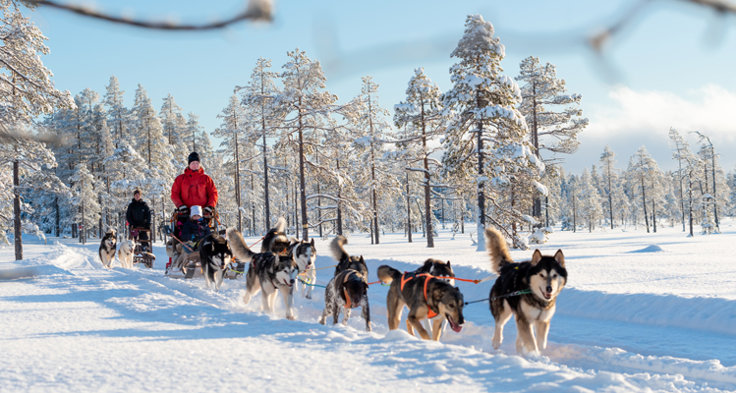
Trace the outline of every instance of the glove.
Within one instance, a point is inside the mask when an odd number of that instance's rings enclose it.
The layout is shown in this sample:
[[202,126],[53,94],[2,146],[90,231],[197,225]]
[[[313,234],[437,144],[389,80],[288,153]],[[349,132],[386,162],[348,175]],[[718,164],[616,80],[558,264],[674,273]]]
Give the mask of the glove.
[[204,212],[208,214],[206,215],[212,215],[213,211],[214,208],[209,206],[207,206],[204,208]]

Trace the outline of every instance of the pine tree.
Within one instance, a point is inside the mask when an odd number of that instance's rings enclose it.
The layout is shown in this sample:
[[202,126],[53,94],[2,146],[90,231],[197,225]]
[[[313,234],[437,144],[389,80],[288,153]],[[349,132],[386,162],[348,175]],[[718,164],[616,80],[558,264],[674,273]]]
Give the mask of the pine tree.
[[228,162],[232,165],[232,181],[234,185],[234,199],[236,203],[237,215],[237,229],[242,232],[242,203],[241,181],[240,177],[241,171],[240,166],[241,160],[241,156],[244,156],[245,142],[242,135],[245,127],[244,120],[245,114],[236,95],[233,94],[230,98],[228,105],[217,118],[223,119],[221,126],[215,130],[214,135],[222,138],[221,146],[222,148],[221,153],[232,152],[232,158],[228,158]]
[[[635,183],[637,187],[631,187],[641,198],[642,204],[641,204],[645,221],[646,231],[650,233],[650,228],[648,208],[647,192],[651,193],[653,188],[655,188],[660,173],[656,163],[643,145],[630,160],[628,169],[631,181]],[[648,196],[653,200],[653,195]]]
[[283,92],[277,99],[278,110],[285,114],[280,127],[283,131],[280,140],[287,143],[285,139],[296,138],[295,144],[284,143],[284,146],[294,146],[297,154],[299,179],[299,203],[301,211],[302,240],[308,240],[309,226],[306,189],[307,185],[306,172],[307,156],[312,148],[308,143],[315,130],[320,128],[323,124],[324,118],[332,109],[332,105],[337,101],[337,97],[324,90],[326,81],[319,63],[310,59],[305,52],[298,49],[286,53],[289,59],[282,67],[283,71],[280,76],[283,83]]
[[[458,62],[450,68],[452,88],[444,94],[443,101],[450,121],[443,143],[444,148],[443,165],[448,174],[452,176],[455,184],[477,184],[477,247],[479,251],[485,250],[485,243],[482,239],[486,221],[486,187],[489,177],[496,178],[498,183],[517,180],[516,173],[507,177],[497,170],[508,165],[519,168],[538,165],[525,138],[528,131],[524,118],[518,109],[522,94],[513,79],[503,75],[500,63],[504,56],[505,48],[494,34],[493,26],[479,15],[471,15],[466,18],[465,32],[451,56],[457,58]],[[514,226],[518,217],[515,207],[502,206],[492,200],[499,195],[490,194],[491,200],[498,213],[507,214],[506,224]],[[519,187],[522,185],[508,183],[509,187]],[[499,222],[502,229],[508,231],[503,222]]]
[[274,120],[279,116],[276,116],[274,102],[279,93],[274,81],[277,76],[275,72],[270,71],[271,65],[271,61],[263,58],[259,58],[254,68],[249,81],[243,89],[242,104],[252,108],[250,112],[253,114],[252,122],[257,123],[253,128],[260,130],[262,155],[263,162],[262,166],[265,215],[265,230],[271,229],[271,214],[270,209],[271,203],[269,194],[270,190],[269,179],[269,166],[267,138],[273,135],[273,130],[276,125]]
[[[549,167],[559,159],[556,154],[570,154],[576,151],[579,144],[577,136],[588,124],[588,119],[582,117],[582,111],[579,107],[582,97],[578,94],[567,94],[564,79],[558,79],[556,73],[556,67],[549,63],[543,66],[537,57],[530,56],[521,61],[520,68],[520,74],[515,79],[521,83],[521,89],[523,100],[520,110],[524,115],[529,126],[530,135],[535,154]],[[535,198],[532,213],[534,217],[541,217],[541,199],[537,194]],[[544,155],[542,151],[549,153]]]
[[75,220],[78,224],[79,232],[79,240],[82,245],[86,243],[87,234],[93,226],[97,224],[100,212],[100,208],[94,186],[95,178],[90,172],[85,162],[81,162],[76,167],[75,173],[72,177],[73,184],[72,191],[72,205],[76,211]]
[[613,208],[614,204],[613,199],[613,186],[617,181],[617,175],[614,167],[615,161],[614,159],[615,155],[608,146],[606,146],[600,158],[601,167],[605,184],[605,191],[607,199],[607,205],[609,213],[609,220],[610,228],[613,229],[614,227]]
[[[429,157],[436,149],[428,148],[428,143],[440,135],[441,116],[442,106],[440,89],[424,73],[423,68],[417,68],[414,75],[409,81],[406,93],[406,101],[395,105],[394,123],[400,128],[410,124],[412,126],[406,129],[414,131],[413,135],[404,136],[407,142],[421,143],[421,154],[417,159],[421,160],[423,165],[421,171],[425,177],[423,182],[425,206],[425,221],[427,225],[427,247],[434,247],[432,220],[431,183],[431,173],[436,172],[437,163]],[[434,164],[434,168],[430,172],[430,161]],[[410,157],[408,167],[412,164]]]
[[34,135],[29,135],[28,131],[37,116],[52,112],[55,107],[70,107],[74,105],[68,92],[64,93],[57,91],[51,80],[51,72],[42,63],[40,55],[48,54],[49,50],[44,43],[46,39],[38,28],[21,14],[18,3],[11,1],[5,1],[0,8],[0,35],[4,44],[0,47],[0,69],[2,73],[0,87],[0,135],[7,137],[0,146],[0,161],[13,163],[12,184],[8,178],[3,178],[2,189],[12,189],[15,256],[17,260],[23,259],[21,231],[22,226],[21,213],[21,167],[31,163],[31,168],[39,160],[32,155],[44,148],[38,144]]
[[128,125],[129,113],[124,104],[124,91],[120,90],[118,80],[113,74],[110,78],[103,101],[107,109],[108,123],[111,128],[112,137],[115,142],[115,147],[118,147],[119,141],[129,137],[128,132]]

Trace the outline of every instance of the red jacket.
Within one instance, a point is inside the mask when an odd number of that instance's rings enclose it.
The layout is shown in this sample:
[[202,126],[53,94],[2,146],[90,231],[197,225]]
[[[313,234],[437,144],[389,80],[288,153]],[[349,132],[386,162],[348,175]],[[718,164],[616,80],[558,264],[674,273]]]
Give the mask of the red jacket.
[[177,177],[172,187],[171,196],[172,202],[178,207],[185,205],[189,207],[196,205],[216,207],[218,196],[217,190],[211,178],[205,174],[202,166],[196,172],[187,167],[184,173]]

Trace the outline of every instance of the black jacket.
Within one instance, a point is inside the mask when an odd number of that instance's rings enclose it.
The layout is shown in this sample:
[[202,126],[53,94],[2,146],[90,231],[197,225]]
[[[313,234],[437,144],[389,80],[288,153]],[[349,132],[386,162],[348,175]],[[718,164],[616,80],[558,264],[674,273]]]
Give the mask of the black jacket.
[[150,210],[146,202],[145,203],[142,199],[137,202],[134,198],[127,208],[126,216],[126,220],[130,225],[132,227],[137,227],[150,229],[151,217]]

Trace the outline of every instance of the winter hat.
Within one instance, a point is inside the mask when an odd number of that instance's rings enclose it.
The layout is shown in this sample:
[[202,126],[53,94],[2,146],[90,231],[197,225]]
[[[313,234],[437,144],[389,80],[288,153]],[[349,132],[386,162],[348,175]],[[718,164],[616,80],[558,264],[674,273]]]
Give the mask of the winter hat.
[[137,188],[134,191],[133,195],[135,196],[137,194],[141,194],[142,196],[141,190]]
[[194,161],[198,161],[199,163],[200,159],[199,154],[196,152],[192,152],[188,157],[188,164],[189,164]]
[[190,217],[193,216],[197,215],[202,216],[202,207],[197,205],[196,205],[190,207]]

